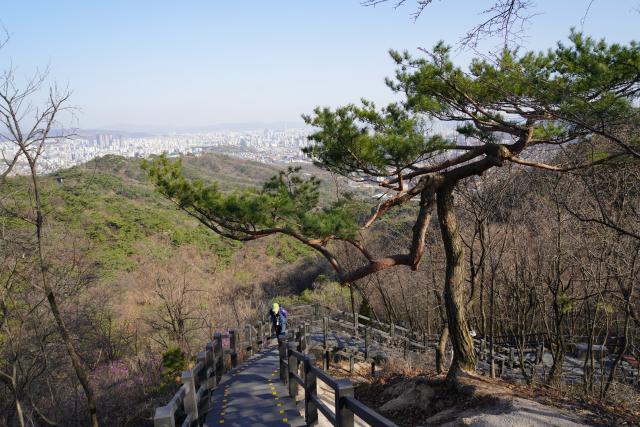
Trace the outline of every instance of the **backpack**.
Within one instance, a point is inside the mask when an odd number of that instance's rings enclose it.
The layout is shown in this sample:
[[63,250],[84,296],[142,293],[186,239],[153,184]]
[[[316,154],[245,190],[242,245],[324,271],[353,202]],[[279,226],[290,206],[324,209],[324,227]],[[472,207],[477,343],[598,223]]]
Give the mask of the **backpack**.
[[288,317],[288,313],[287,312],[284,308],[280,307],[280,313],[282,313],[285,319]]

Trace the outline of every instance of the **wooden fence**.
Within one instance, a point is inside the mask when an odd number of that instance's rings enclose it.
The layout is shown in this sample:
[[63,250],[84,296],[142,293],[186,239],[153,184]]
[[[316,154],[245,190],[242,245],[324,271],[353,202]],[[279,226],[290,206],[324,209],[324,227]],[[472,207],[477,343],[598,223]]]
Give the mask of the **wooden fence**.
[[[339,381],[325,373],[319,374],[315,362],[315,356],[308,354],[310,350],[321,349],[323,356],[323,369],[327,369],[331,355],[338,355],[349,359],[352,372],[356,360],[370,363],[373,373],[377,362],[384,358],[381,349],[402,350],[406,358],[412,353],[422,353],[434,346],[440,335],[418,333],[392,323],[388,324],[363,316],[316,303],[311,305],[284,307],[289,313],[288,322],[296,319],[302,322],[288,332],[286,337],[300,337],[291,353],[282,353],[285,349],[280,348],[280,355],[287,370],[281,370],[282,380],[291,382],[290,377],[301,384],[302,378],[288,369],[290,356],[302,363],[307,363],[313,375],[327,380],[329,385],[336,390],[336,408],[354,413],[376,425],[386,426],[387,420],[382,421],[366,411],[372,411],[350,397],[346,388],[338,388]],[[197,362],[195,366],[181,375],[182,386],[167,405],[155,409],[154,427],[176,427],[176,411],[182,407],[186,417],[181,427],[198,426],[203,415],[207,412],[210,392],[216,388],[224,372],[224,356],[229,355],[232,369],[238,365],[238,354],[244,351],[249,356],[263,348],[264,340],[275,334],[274,324],[259,322],[255,325],[246,325],[241,329],[229,329],[228,334],[216,333],[212,342],[207,344],[204,352],[197,355]],[[494,337],[494,358],[502,376],[506,368],[520,372],[522,362],[534,373],[536,369],[545,368],[542,359],[545,348],[545,334],[507,335]],[[639,385],[638,359],[640,350],[631,343],[629,352],[635,361],[635,367],[619,367],[619,379],[626,384]],[[479,338],[474,340],[478,361],[489,362],[491,357],[487,341]],[[519,353],[534,354],[533,361],[520,360]],[[314,396],[313,381],[303,384]],[[334,344],[335,337],[342,337],[351,341]],[[311,335],[322,334],[323,340],[312,340]],[[229,348],[223,348],[223,342],[229,339]],[[339,420],[342,415],[338,415],[334,425],[341,425]],[[570,341],[585,337],[567,337]],[[318,406],[321,412],[325,412],[323,408]],[[613,347],[617,344],[606,344]]]
[[[284,383],[288,385],[289,395],[294,399],[298,394],[298,384],[303,388],[305,402],[305,422],[307,426],[312,426],[318,423],[318,410],[322,413],[331,424],[336,427],[354,427],[354,417],[357,416],[371,427],[397,427],[397,425],[383,417],[354,398],[354,387],[349,379],[337,379],[326,373],[326,363],[321,370],[316,365],[316,358],[314,354],[307,354],[306,350],[310,348],[309,341],[309,335],[306,325],[298,325],[298,327],[289,329],[287,333],[279,336],[280,376]],[[317,378],[334,390],[334,412],[319,399],[317,394]]]
[[[350,359],[352,370],[354,360],[370,362],[373,367],[382,357],[381,351],[374,354],[370,349],[371,344],[380,349],[388,348],[394,350],[402,348],[405,356],[417,352],[424,352],[438,344],[440,335],[419,333],[392,323],[388,324],[355,313],[347,312],[317,303],[308,305],[285,307],[291,314],[288,319],[294,320],[307,320],[316,333],[325,333],[323,342],[310,343],[310,347],[322,349],[325,365],[330,354],[336,354]],[[547,333],[535,333],[523,335],[515,334],[494,336],[494,353],[493,358],[498,368],[498,375],[503,376],[508,368],[514,375],[519,375],[524,368],[534,375],[539,371],[545,372],[549,366],[544,365],[543,357],[545,349],[549,349],[549,337]],[[631,342],[623,364],[617,368],[617,378],[625,384],[640,385],[640,350]],[[477,361],[490,363],[491,357],[490,344],[487,338],[475,337],[474,342]],[[364,340],[364,352],[354,347],[349,348],[332,346],[329,339],[330,333],[347,338]],[[595,344],[606,344],[606,348],[618,348],[621,337],[594,337]],[[569,350],[575,348],[575,344],[590,338],[579,336],[567,336],[566,340],[571,344]],[[606,374],[606,367],[600,365],[599,370]]]
[[[216,388],[224,372],[224,356],[229,355],[232,369],[238,365],[238,352],[246,351],[247,357],[263,349],[264,340],[268,335],[262,322],[258,322],[255,326],[247,325],[242,329],[229,329],[227,334],[216,333],[212,342],[206,345],[205,352],[197,354],[197,362],[193,368],[182,372],[181,378],[182,386],[167,405],[156,408],[154,416],[154,427],[176,427],[176,413],[179,408],[183,408],[186,418],[182,423],[182,427],[191,427],[200,425],[204,414],[208,411],[210,392]],[[229,348],[224,349],[223,342],[227,338],[229,342]]]

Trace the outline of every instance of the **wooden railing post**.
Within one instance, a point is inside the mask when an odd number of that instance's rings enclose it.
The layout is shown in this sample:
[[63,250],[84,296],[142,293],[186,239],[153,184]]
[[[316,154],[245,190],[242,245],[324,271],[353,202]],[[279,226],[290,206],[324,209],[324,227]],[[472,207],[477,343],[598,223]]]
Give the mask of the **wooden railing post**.
[[[305,329],[303,324],[297,324],[297,341],[296,339],[297,346],[297,351],[302,354],[305,354],[305,350],[304,345],[305,344],[304,331]],[[296,364],[296,373],[300,374],[303,362],[296,359],[297,363]]]
[[346,408],[346,397],[354,397],[354,389],[350,379],[340,379],[336,381],[335,398],[336,427],[354,427],[354,414]]
[[295,349],[299,352],[302,352],[302,343],[303,327],[301,324],[297,324],[299,325],[296,325],[296,337],[297,349]]
[[237,343],[237,333],[236,329],[231,329],[229,330],[230,340],[230,347],[231,351],[230,355],[231,361],[231,367],[234,368],[236,367],[238,363],[237,348],[236,349]]
[[207,352],[203,353],[198,353],[196,359],[197,363],[202,363],[203,367],[198,373],[198,381],[202,386],[203,388],[208,389],[207,366]]
[[395,324],[391,322],[390,327],[391,345],[395,345],[395,334],[396,336],[395,329]]
[[246,330],[246,339],[248,343],[247,350],[247,356],[249,357],[253,356],[253,350],[254,346],[252,338],[252,325],[248,324],[245,326]]
[[[286,356],[288,361],[289,359],[289,352],[290,344],[293,343],[296,347],[294,348],[297,348],[296,335],[296,329],[297,328],[293,327],[289,329],[288,333],[289,335],[287,345],[287,351]],[[289,380],[289,376],[287,374],[287,385]],[[292,369],[290,366],[288,368]]]
[[326,373],[329,369],[329,346],[328,341],[329,326],[328,317],[324,316],[323,319],[323,330],[324,338],[323,361],[323,369]]
[[289,388],[289,393],[290,397],[294,398],[298,393],[298,384],[293,375],[294,372],[297,373],[298,361],[296,357],[291,352],[297,349],[297,342],[288,342],[288,349],[287,353],[288,357],[288,371],[287,375]]
[[[371,329],[372,328],[368,327],[365,330],[365,360],[369,360],[371,356],[370,354],[371,340]],[[375,361],[371,361],[371,375],[375,375]]]
[[370,328],[366,328],[365,331],[365,359],[369,359],[370,355],[370,346],[371,332]]
[[209,390],[212,390],[216,388],[217,384],[216,366],[215,359],[215,342],[211,342],[206,344],[206,367],[211,370],[211,372],[206,385]]
[[316,301],[315,304],[315,312],[314,319],[315,321],[319,320],[320,313],[319,312],[319,302]]
[[302,354],[306,354],[308,353],[308,349],[307,334],[308,326],[307,321],[304,321],[302,325],[300,344],[301,344],[301,352]]
[[354,313],[354,319],[355,337],[358,338],[359,336],[359,330],[358,332],[359,326],[359,315],[358,313]]
[[217,383],[224,374],[224,363],[222,342],[221,333],[214,333],[214,347],[215,351],[214,354],[214,358],[218,358],[216,365],[215,372],[217,377],[216,381]]
[[175,414],[167,410],[166,407],[157,407],[154,416],[154,427],[176,427],[175,420]]
[[406,359],[408,357],[409,349],[409,339],[407,338],[405,338],[404,345],[404,358]]
[[263,349],[263,338],[262,321],[258,321],[257,325],[256,326],[257,331],[256,344],[256,351],[259,352]]
[[311,371],[311,367],[316,365],[316,359],[314,354],[307,354],[305,357],[304,367],[305,389],[305,420],[307,426],[313,426],[318,424],[318,411],[316,405],[312,402],[311,395],[317,395],[316,375]]
[[184,412],[187,414],[192,414],[192,420],[197,422],[198,418],[198,403],[196,398],[197,388],[197,382],[192,370],[187,371],[183,371],[181,377],[181,383],[189,385],[188,390],[185,397],[183,402],[184,408]]
[[280,378],[285,384],[287,377],[287,373],[284,368],[284,362],[287,357],[287,343],[286,336],[287,335],[283,334],[278,337],[279,348],[280,370]]
[[426,334],[423,334],[423,344],[425,348],[424,351],[426,352],[428,348],[428,334],[424,333]]

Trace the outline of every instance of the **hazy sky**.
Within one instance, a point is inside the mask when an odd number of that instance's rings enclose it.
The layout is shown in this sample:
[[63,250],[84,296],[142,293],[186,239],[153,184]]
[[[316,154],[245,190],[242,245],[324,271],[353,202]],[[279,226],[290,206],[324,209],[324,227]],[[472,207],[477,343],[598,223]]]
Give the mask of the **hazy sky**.
[[[11,63],[18,68],[18,75],[31,74],[37,66],[50,63],[52,77],[74,89],[72,102],[82,108],[80,127],[89,128],[119,124],[197,126],[228,122],[273,121],[300,121],[300,113],[310,113],[315,106],[339,106],[365,97],[381,104],[398,99],[384,86],[383,77],[393,75],[395,67],[388,55],[388,48],[407,49],[417,55],[417,47],[431,48],[440,38],[452,44],[484,16],[477,16],[496,0],[441,0],[429,5],[416,23],[410,18],[415,0],[407,0],[407,5],[394,10],[391,2],[374,7],[362,7],[359,0],[277,0],[87,1],[39,1],[22,0],[1,2],[0,20],[13,37],[0,52],[0,64],[4,69]],[[537,0],[539,16],[533,19],[528,48],[537,50],[549,48],[558,40],[565,40],[571,26],[579,27],[590,0]],[[639,35],[640,14],[633,10],[640,1],[594,0],[584,24],[584,33],[613,42],[627,43]],[[467,64],[472,54],[464,53],[455,58],[461,64]],[[495,39],[485,49],[499,42]]]

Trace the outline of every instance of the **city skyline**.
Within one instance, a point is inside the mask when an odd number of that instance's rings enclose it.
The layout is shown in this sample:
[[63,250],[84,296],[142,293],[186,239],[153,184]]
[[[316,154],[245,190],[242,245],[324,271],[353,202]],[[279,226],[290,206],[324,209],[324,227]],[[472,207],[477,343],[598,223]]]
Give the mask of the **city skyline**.
[[[293,127],[285,129],[272,129],[266,128],[239,131],[227,130],[185,133],[147,134],[139,132],[126,132],[119,130],[91,130],[75,129],[72,133],[68,130],[62,130],[62,138],[53,137],[46,145],[42,162],[39,166],[38,173],[43,175],[89,162],[95,158],[110,155],[145,158],[163,153],[172,157],[189,154],[197,156],[206,152],[214,152],[238,157],[263,163],[277,164],[310,161],[301,149],[314,143],[306,138],[316,130],[311,127]],[[425,137],[436,132],[444,138],[457,139],[454,122],[433,122]],[[0,156],[11,160],[15,153],[15,148],[10,142],[0,142]],[[25,158],[19,160],[9,176],[28,174],[30,170]]]
[[[469,0],[433,2],[414,24],[411,18],[415,3],[394,10],[392,1],[373,7],[363,7],[359,0],[336,0],[319,3],[293,1],[228,3],[190,0],[182,4],[149,1],[96,3],[70,1],[54,3],[42,1],[11,2],[0,9],[0,20],[12,37],[0,52],[1,68],[17,67],[16,76],[29,76],[39,67],[51,66],[50,80],[74,90],[70,103],[80,108],[78,127],[90,129],[104,128],[110,125],[197,127],[220,123],[290,121],[299,123],[301,114],[310,114],[316,106],[338,107],[366,97],[381,106],[402,99],[387,89],[382,79],[394,75],[395,65],[387,53],[388,49],[408,49],[413,55],[421,55],[417,47],[431,48],[440,39],[453,45],[484,16],[480,14],[489,5]],[[571,25],[598,39],[606,35],[609,42],[629,43],[640,18],[633,1],[609,3],[603,1],[569,0],[558,2],[540,0],[527,35],[525,49],[543,50],[554,46],[557,41],[566,41]],[[465,66],[474,55],[468,51],[454,53],[456,63]],[[498,39],[481,44],[481,52],[495,50]]]
[[247,122],[225,123],[212,123],[207,125],[195,126],[182,126],[169,124],[163,125],[149,125],[143,124],[121,123],[102,126],[94,130],[107,130],[133,132],[140,132],[156,134],[163,134],[172,132],[181,133],[195,133],[211,131],[243,131],[258,130],[266,128],[278,128],[287,129],[287,123],[289,128],[305,128],[309,126],[300,120],[294,121],[281,120],[272,122]]

